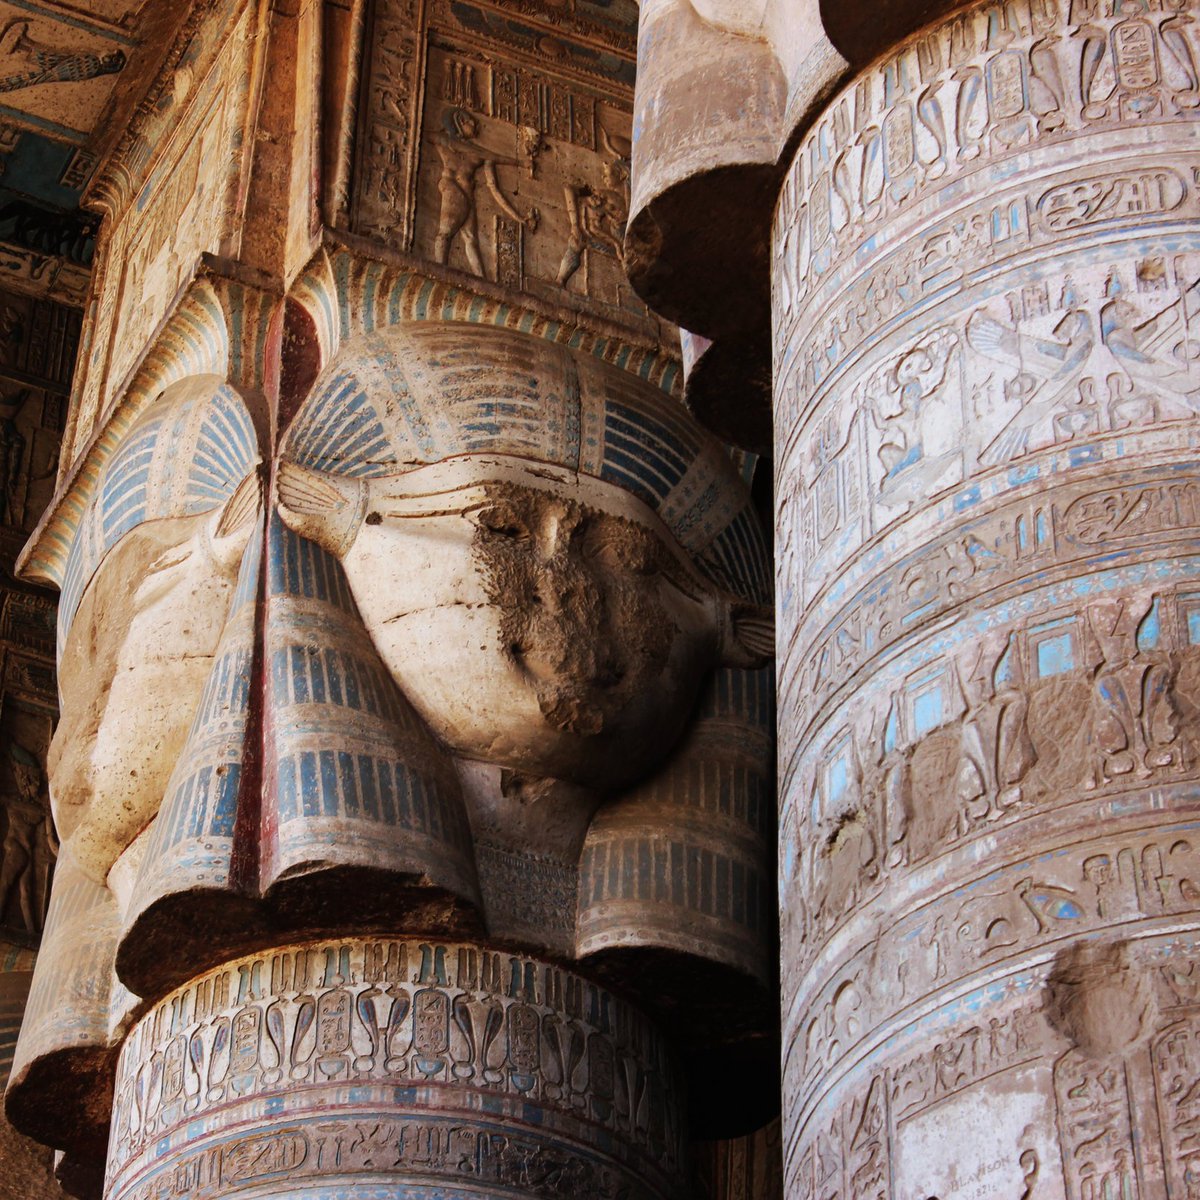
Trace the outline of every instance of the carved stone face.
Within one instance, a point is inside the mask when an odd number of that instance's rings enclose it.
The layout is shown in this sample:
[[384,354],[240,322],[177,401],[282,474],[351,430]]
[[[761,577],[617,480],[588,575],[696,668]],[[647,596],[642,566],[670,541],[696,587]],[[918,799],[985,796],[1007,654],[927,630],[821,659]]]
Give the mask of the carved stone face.
[[[70,844],[81,867],[98,882],[103,881],[119,855],[156,814],[191,725],[228,613],[242,554],[252,529],[253,499],[247,505],[245,485],[225,509],[204,515],[151,521],[132,531],[105,557],[85,592],[60,652],[59,678],[63,709],[48,755],[52,805],[59,836]],[[228,532],[221,525],[232,516],[238,527]]]
[[684,726],[700,680],[723,655],[743,661],[747,653],[733,646],[730,604],[701,579],[657,517],[627,493],[600,480],[520,460],[478,456],[380,480],[354,481],[284,464],[277,483],[280,512],[288,526],[339,554],[371,637],[396,681],[439,738],[462,756],[607,790],[635,778],[666,753]]

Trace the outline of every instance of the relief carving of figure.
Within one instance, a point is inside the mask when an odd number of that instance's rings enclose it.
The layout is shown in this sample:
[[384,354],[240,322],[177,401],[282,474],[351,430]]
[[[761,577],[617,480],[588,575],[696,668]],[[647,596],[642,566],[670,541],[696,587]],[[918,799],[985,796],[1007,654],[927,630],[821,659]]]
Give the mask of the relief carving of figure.
[[21,481],[25,455],[26,441],[17,424],[17,420],[30,394],[28,389],[20,389],[11,394],[0,393],[0,507],[0,515],[7,524],[19,524],[23,516],[17,503],[18,491]]
[[522,216],[500,187],[496,174],[497,166],[518,167],[518,161],[494,158],[474,140],[479,134],[479,122],[473,114],[460,107],[450,107],[443,114],[443,128],[430,138],[442,163],[438,185],[441,203],[433,256],[438,263],[447,264],[454,239],[461,234],[463,249],[470,269],[481,278],[486,276],[479,243],[477,191],[480,176],[499,209],[517,223],[531,230],[537,228],[538,212],[532,207]]
[[36,936],[42,928],[57,842],[44,797],[44,776],[38,760],[24,747],[12,741],[8,748],[17,794],[6,798],[3,805],[5,824],[3,843],[0,847],[0,919],[17,926]]
[[1092,741],[1096,751],[1092,786],[1135,775],[1144,778],[1179,761],[1179,717],[1174,696],[1175,668],[1166,654],[1157,650],[1159,633],[1156,602],[1145,597],[1099,601],[1087,607],[1089,624],[1102,658],[1093,679],[1093,710]]
[[1022,800],[1022,783],[1038,757],[1027,726],[1028,701],[1023,688],[1019,656],[1010,633],[986,635],[968,649],[959,660],[959,681],[968,709],[961,726],[961,757],[957,780],[960,833],[965,834],[982,822],[1004,812]]
[[966,324],[967,343],[980,354],[1017,370],[1002,384],[1006,407],[1016,406],[1002,427],[983,444],[978,457],[984,466],[999,466],[1039,448],[1086,434],[1164,419],[1182,419],[1200,412],[1200,375],[1195,368],[1200,351],[1191,327],[1200,308],[1196,282],[1184,288],[1178,300],[1148,317],[1123,291],[1116,275],[1108,280],[1105,299],[1096,317],[1068,288],[1064,302],[1067,309],[1048,336],[1023,332],[978,310]]
[[[905,865],[909,859],[910,849],[908,840],[913,814],[911,772],[908,756],[908,746],[903,736],[901,705],[892,697],[886,707],[876,706],[863,732],[863,792],[866,810],[878,825],[882,867],[893,868]],[[878,866],[873,859],[869,864],[872,876],[878,874]]]
[[883,503],[907,506],[924,500],[949,483],[956,466],[961,460],[961,415],[955,412],[956,402],[946,394],[944,387],[952,357],[959,344],[958,335],[947,329],[936,329],[893,362],[877,379],[873,391],[872,414],[882,437],[877,452],[885,473],[879,487],[879,498]]
[[564,190],[569,223],[568,243],[555,282],[564,287],[580,268],[586,249],[595,248],[612,255],[620,266],[624,266],[624,235],[630,207],[630,146],[626,139],[612,136],[601,126],[600,135],[606,154],[602,167],[601,184],[566,184]]
[[58,49],[31,39],[28,35],[28,22],[20,19],[10,22],[0,33],[0,55],[16,55],[27,61],[32,69],[0,78],[0,92],[16,91],[46,83],[69,83],[87,81],[101,76],[120,72],[126,64],[126,56],[120,49],[103,54],[81,51],[72,52]]
[[1078,432],[1073,425],[1091,418],[1071,412],[1079,397],[1079,386],[1096,342],[1091,316],[1082,308],[1070,308],[1047,339],[1022,333],[979,311],[972,315],[965,330],[969,345],[979,353],[1016,368],[1017,373],[1004,384],[1005,399],[1019,406],[998,433],[980,450],[980,462],[988,466],[1000,465],[1025,454],[1038,445]]
[[1111,296],[1099,311],[1102,341],[1139,394],[1154,398],[1165,396],[1174,400],[1192,414],[1200,413],[1200,372],[1195,368],[1200,349],[1191,327],[1200,309],[1200,279],[1190,285],[1174,303],[1144,320],[1140,310],[1116,288],[1110,288]]

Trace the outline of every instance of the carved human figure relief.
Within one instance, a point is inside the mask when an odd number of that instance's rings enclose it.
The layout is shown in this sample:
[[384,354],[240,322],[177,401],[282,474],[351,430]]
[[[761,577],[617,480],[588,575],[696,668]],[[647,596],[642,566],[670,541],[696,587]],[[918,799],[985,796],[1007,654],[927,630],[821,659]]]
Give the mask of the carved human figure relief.
[[1028,705],[1017,647],[1011,634],[1003,633],[986,637],[968,649],[960,661],[959,680],[968,708],[961,727],[962,755],[957,781],[960,823],[964,833],[996,811],[1006,810],[1022,800],[1021,784],[1038,757],[1027,725]]
[[877,455],[883,471],[878,490],[882,503],[905,507],[921,501],[955,480],[961,468],[959,433],[962,423],[957,397],[943,387],[960,339],[952,330],[942,329],[933,332],[899,356],[876,376],[872,389],[872,414],[879,432]]
[[[1190,332],[1198,307],[1194,279],[1181,278],[1179,298],[1157,310],[1143,298],[1136,302],[1128,295],[1119,271],[1112,272],[1105,283],[1103,296],[1093,301],[1083,297],[1069,281],[1064,288],[1056,323],[1044,334],[1009,324],[980,309],[971,314],[965,330],[969,346],[986,358],[1016,370],[1003,377],[1000,429],[990,422],[978,453],[981,465],[999,466],[1046,446],[1093,434],[1195,416],[1200,382],[1195,366],[1195,332]],[[1044,319],[1033,326],[1046,327]]]
[[1095,764],[1097,784],[1135,773],[1143,777],[1178,762],[1179,716],[1173,690],[1176,670],[1166,656],[1157,652],[1161,635],[1156,599],[1132,597],[1124,600],[1100,601],[1088,607],[1089,623],[1102,657],[1094,679],[1095,713],[1093,719],[1093,732],[1097,753]]
[[556,280],[559,286],[566,286],[579,269],[589,248],[608,254],[624,267],[624,236],[630,208],[630,165],[631,146],[627,139],[611,134],[601,124],[600,140],[606,154],[602,162],[600,184],[582,183],[563,184],[569,224],[568,239]]
[[438,184],[441,204],[433,252],[434,261],[448,263],[453,242],[461,235],[463,251],[470,269],[478,276],[487,277],[480,249],[478,197],[479,182],[483,182],[495,205],[510,219],[530,231],[537,227],[538,213],[534,207],[520,214],[501,187],[496,174],[498,166],[518,167],[516,160],[504,160],[491,156],[474,141],[479,131],[478,118],[466,109],[458,106],[449,108],[444,112],[443,129],[431,135],[430,139],[441,162],[441,172]]
[[54,859],[59,843],[45,798],[46,784],[41,766],[29,750],[14,741],[7,746],[16,792],[3,798],[4,835],[0,851],[0,919],[35,936],[42,932]]

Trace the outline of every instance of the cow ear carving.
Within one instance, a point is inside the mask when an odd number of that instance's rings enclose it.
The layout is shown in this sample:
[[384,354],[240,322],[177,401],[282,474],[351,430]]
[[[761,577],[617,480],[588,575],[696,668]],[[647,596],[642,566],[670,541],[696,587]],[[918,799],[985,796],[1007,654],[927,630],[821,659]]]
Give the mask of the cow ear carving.
[[352,546],[365,518],[369,494],[369,482],[307,468],[292,462],[282,461],[277,470],[275,488],[276,507],[284,524],[295,533],[320,545],[339,558],[344,556]]
[[215,513],[209,526],[209,542],[212,556],[225,571],[233,571],[239,565],[259,513],[262,491],[259,471],[256,465],[242,480],[224,506]]
[[775,657],[775,632],[774,613],[771,606],[731,601],[726,605],[721,626],[720,658],[723,666],[756,669],[769,665]]

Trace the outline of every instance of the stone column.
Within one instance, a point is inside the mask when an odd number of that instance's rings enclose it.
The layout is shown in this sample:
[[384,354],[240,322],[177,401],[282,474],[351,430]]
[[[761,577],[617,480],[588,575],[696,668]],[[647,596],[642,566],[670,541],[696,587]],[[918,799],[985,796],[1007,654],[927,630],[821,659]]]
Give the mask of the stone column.
[[[765,862],[772,829],[768,569],[752,502],[728,454],[646,379],[530,333],[456,318],[481,298],[444,296],[436,322],[410,314],[434,282],[347,255],[318,262],[296,288],[306,305],[349,314],[348,329],[279,440],[268,490],[260,483],[253,416],[243,393],[206,371],[167,387],[122,431],[84,495],[59,606],[62,717],[50,755],[63,853],[6,1102],[16,1127],[65,1150],[77,1175],[106,1152],[105,1200],[308,1195],[676,1200],[686,1194],[685,1130],[740,1133],[772,1098],[753,1075],[770,1069],[770,916]],[[737,1063],[746,1092],[731,1096],[714,1064]]]
[[625,272],[637,7],[464,5],[438,0],[354,0],[344,5],[223,0],[196,5],[88,195],[105,213],[58,493],[20,563],[27,579],[58,588],[59,721],[47,767],[61,856],[4,1106],[16,1128],[63,1152],[62,1177],[106,1200],[239,1197],[680,1200],[690,1189],[687,1137],[733,1137],[766,1124],[776,1112],[772,624],[769,551],[749,485],[753,465],[700,427],[681,402],[679,336],[632,295]]
[[968,7],[902,43],[851,79],[813,121],[793,157],[774,218],[775,424],[778,501],[785,1163],[787,1196],[958,1200],[970,1196],[1083,1200],[1197,1196],[1196,1085],[1200,1070],[1200,843],[1195,832],[1200,751],[1200,483],[1195,462],[1200,408],[1200,45],[1191,4],[1169,0],[1019,0]]

